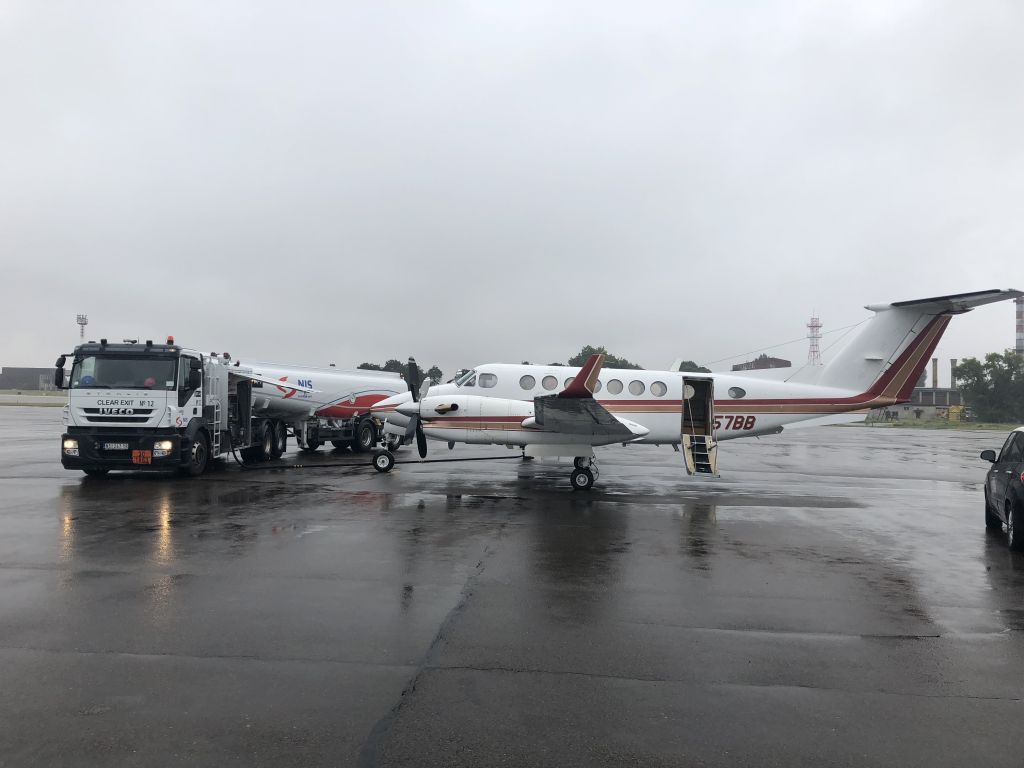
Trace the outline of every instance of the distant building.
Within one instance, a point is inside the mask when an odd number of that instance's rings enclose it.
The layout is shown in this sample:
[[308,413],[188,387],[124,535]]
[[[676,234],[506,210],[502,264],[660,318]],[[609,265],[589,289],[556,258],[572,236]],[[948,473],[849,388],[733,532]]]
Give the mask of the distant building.
[[54,373],[52,368],[31,368],[6,366],[0,369],[0,389],[29,390],[54,390],[53,381]]
[[962,394],[958,389],[931,387],[916,387],[913,391],[909,402],[872,410],[871,419],[890,421],[945,418],[950,411],[959,412],[966,407]]
[[791,361],[773,357],[763,354],[751,361],[735,365],[731,368],[734,371],[755,370],[781,368],[787,368],[792,366]]

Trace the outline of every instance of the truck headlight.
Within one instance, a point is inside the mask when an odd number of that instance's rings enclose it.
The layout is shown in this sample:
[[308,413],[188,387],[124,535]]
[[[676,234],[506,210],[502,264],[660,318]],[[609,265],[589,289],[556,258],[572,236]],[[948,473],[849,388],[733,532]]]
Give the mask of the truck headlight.
[[173,441],[169,440],[161,440],[154,443],[154,449],[159,450],[170,451],[173,447]]
[[76,439],[68,438],[63,441],[63,449],[78,449],[78,442]]

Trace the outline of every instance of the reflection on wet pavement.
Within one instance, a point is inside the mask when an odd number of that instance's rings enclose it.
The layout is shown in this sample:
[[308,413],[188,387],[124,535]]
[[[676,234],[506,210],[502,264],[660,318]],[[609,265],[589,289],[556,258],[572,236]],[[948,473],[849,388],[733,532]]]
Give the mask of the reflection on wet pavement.
[[635,447],[599,450],[602,474],[592,494],[569,492],[565,463],[509,461],[503,449],[466,451],[503,460],[433,465],[413,461],[384,476],[367,469],[364,458],[335,452],[316,457],[285,456],[286,469],[246,472],[225,465],[199,481],[147,475],[88,480],[59,470],[43,414],[13,410],[3,453],[0,554],[0,658],[6,678],[0,698],[0,764],[130,764],[154,764],[173,754],[192,765],[780,764],[1018,765],[1020,744],[1001,724],[1021,703],[1024,558],[1007,550],[1003,535],[985,531],[981,511],[982,449],[999,445],[1003,435],[830,427],[723,445],[719,480],[687,479],[670,449]]

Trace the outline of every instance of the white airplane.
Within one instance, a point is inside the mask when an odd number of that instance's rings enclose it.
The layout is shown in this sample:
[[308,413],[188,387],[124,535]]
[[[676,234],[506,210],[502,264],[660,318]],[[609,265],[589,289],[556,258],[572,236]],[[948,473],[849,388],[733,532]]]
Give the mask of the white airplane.
[[[591,488],[597,474],[593,447],[617,443],[671,444],[682,448],[687,473],[717,475],[717,445],[720,440],[774,434],[793,423],[909,401],[912,391],[952,317],[978,306],[1024,295],[1021,291],[999,289],[865,307],[874,313],[829,363],[823,366],[706,374],[671,371],[602,369],[603,355],[593,355],[582,368],[488,363],[469,370],[450,383],[418,391],[419,372],[410,358],[409,391],[376,403],[371,410],[388,432],[415,435],[421,457],[426,458],[426,437],[442,441],[522,447],[525,457],[556,456],[574,457],[571,486],[578,491]],[[394,457],[383,449],[373,455],[374,468],[386,473],[394,466]]]

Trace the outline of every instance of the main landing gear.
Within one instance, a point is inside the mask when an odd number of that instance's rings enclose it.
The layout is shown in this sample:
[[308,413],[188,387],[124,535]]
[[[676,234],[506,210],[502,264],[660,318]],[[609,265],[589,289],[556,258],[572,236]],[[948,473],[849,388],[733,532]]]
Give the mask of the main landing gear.
[[574,469],[570,476],[571,485],[574,491],[583,491],[590,490],[600,473],[595,459],[591,457],[574,457]]

